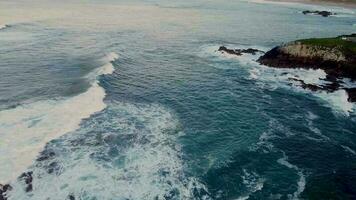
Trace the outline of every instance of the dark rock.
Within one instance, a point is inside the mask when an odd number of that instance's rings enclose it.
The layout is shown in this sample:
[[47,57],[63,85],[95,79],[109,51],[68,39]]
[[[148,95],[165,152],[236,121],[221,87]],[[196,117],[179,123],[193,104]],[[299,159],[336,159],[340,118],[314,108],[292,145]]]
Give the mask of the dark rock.
[[247,49],[238,49],[234,51],[241,51],[242,53],[246,53],[254,55],[257,53],[265,53],[262,51],[257,49],[249,48]]
[[339,89],[340,87],[340,83],[338,81],[334,81],[330,83],[329,83],[324,86],[323,85],[324,90],[327,90],[329,92],[333,92]]
[[12,187],[8,184],[6,184],[2,186],[3,193],[4,192],[6,192],[12,190]]
[[68,198],[70,200],[75,200],[75,197],[73,195],[69,195]]
[[[321,86],[310,84],[305,83],[304,81],[296,78],[289,78],[288,80],[294,81],[300,83],[302,88],[305,89],[307,89],[315,92],[316,91],[322,91],[333,92],[339,89],[340,89],[340,83],[338,82],[332,82],[332,83]],[[341,88],[343,89],[347,92],[348,96],[348,101],[351,102],[356,102],[356,88]],[[289,85],[291,85],[290,83]]]
[[289,78],[289,80],[298,82],[300,83],[302,88],[305,89],[311,90],[312,91],[316,91],[323,90],[323,88],[317,85],[309,84],[306,83],[302,80],[295,78]]
[[327,11],[314,11],[307,10],[303,11],[304,16],[305,15],[310,14],[314,14],[319,15],[324,17],[328,17],[332,15],[336,15],[336,13],[334,13]]
[[7,195],[5,194],[9,191],[13,189],[12,188],[9,184],[5,184],[5,185],[0,184],[0,200],[7,200]]
[[348,101],[351,102],[356,102],[356,88],[344,88],[345,90],[348,94]]
[[19,180],[24,181],[26,185],[25,191],[27,192],[31,192],[33,189],[32,183],[33,181],[33,172],[29,171],[31,172],[24,172],[24,173],[20,175]]
[[239,56],[243,54],[241,52],[237,52],[233,49],[229,49],[224,46],[222,46],[217,50],[221,52],[226,52],[226,53]]
[[234,55],[240,56],[244,54],[249,54],[256,55],[258,53],[264,53],[263,51],[256,49],[251,48],[245,49],[228,49],[228,48],[224,46],[220,46],[222,47],[219,47],[218,51],[223,52]]
[[42,153],[38,156],[36,160],[38,161],[42,161],[47,160],[54,157],[55,155],[56,154],[52,151],[44,150],[46,151],[40,152]]

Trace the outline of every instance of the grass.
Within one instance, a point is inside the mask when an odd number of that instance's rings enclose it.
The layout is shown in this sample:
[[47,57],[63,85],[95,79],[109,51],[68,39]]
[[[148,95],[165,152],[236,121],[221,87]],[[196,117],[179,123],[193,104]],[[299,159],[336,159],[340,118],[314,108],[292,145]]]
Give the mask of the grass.
[[297,41],[302,43],[302,44],[318,46],[332,48],[338,48],[343,52],[346,54],[356,54],[356,37],[352,37],[355,38],[355,41],[350,41],[344,40],[343,41],[342,36],[334,38],[315,38],[299,40]]

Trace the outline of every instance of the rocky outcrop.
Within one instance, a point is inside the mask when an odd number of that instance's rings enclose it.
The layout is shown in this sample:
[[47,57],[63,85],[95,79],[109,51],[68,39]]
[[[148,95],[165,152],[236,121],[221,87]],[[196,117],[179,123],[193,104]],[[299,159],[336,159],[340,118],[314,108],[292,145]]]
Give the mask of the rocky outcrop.
[[227,53],[228,54],[240,56],[244,54],[249,54],[256,55],[258,53],[264,53],[263,51],[256,49],[251,48],[245,49],[228,49],[228,48],[224,46],[220,46],[218,50],[219,51],[223,53]]
[[334,77],[347,77],[356,80],[356,55],[351,53],[344,52],[343,49],[337,46],[335,47],[329,47],[319,46],[304,44],[300,42],[293,42],[280,46],[276,47],[269,51],[258,59],[261,64],[273,67],[282,68],[306,68],[323,69],[329,76]]
[[314,91],[321,90],[325,90],[329,92],[332,92],[339,89],[344,89],[349,95],[349,101],[356,102],[356,88],[341,88],[342,83],[341,78],[350,78],[356,82],[356,44],[354,41],[356,34],[351,35],[346,35],[335,38],[304,40],[289,43],[273,48],[262,56],[257,61],[260,63],[271,67],[282,68],[304,68],[323,69],[327,74],[326,80],[330,83],[323,86],[319,86],[305,83],[301,80],[297,79],[290,80],[300,83],[301,87]]
[[303,11],[303,14],[306,15],[310,14],[319,15],[324,17],[328,17],[332,15],[336,15],[336,13],[334,13],[327,11],[314,11],[307,10]]

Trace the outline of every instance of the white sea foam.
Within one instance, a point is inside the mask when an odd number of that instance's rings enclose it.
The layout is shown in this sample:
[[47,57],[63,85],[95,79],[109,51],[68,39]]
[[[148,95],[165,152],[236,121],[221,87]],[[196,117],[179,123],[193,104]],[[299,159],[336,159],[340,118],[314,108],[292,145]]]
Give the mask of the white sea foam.
[[345,145],[341,145],[341,147],[345,149],[345,151],[349,152],[350,153],[355,156],[356,156],[356,151]]
[[347,88],[356,88],[356,82],[354,81],[349,78],[344,78],[340,81],[342,81],[341,86]]
[[[82,119],[87,118],[94,113],[102,110],[107,106],[103,101],[106,94],[104,89],[98,85],[98,80],[94,79],[91,86],[86,92],[70,98],[55,100],[47,100],[19,106],[13,109],[4,110],[0,112],[0,133],[1,137],[0,144],[0,183],[5,183],[11,181],[22,173],[30,165],[47,142],[56,138],[66,133],[77,129]],[[97,72],[96,76],[109,73],[113,71],[111,64],[106,64]],[[112,61],[117,57],[112,57],[108,61]]]
[[337,114],[341,114],[347,116],[349,116],[354,110],[354,104],[348,101],[348,95],[346,91],[342,89],[336,91],[331,93],[324,92],[318,92],[314,94],[330,104],[327,105],[331,105],[330,107],[334,109],[336,115]]
[[115,70],[113,64],[112,66],[112,62],[118,59],[119,57],[117,54],[112,52],[112,53],[107,54],[106,56],[101,59],[101,63],[102,62],[105,64],[100,67],[94,70],[90,73],[88,74],[87,78],[92,80],[96,80],[97,77],[101,75],[103,75],[112,74],[114,71]]
[[4,29],[8,27],[8,25],[4,24],[0,24],[0,30]]
[[244,185],[247,189],[248,190],[248,194],[242,196],[236,199],[237,200],[248,200],[251,194],[260,190],[262,190],[262,189],[264,185],[265,179],[260,177],[257,173],[253,172],[250,172],[245,169],[243,169],[242,181]]
[[249,172],[245,169],[243,170],[244,174],[242,177],[243,179],[243,183],[247,188],[249,191],[249,192],[253,193],[262,189],[263,188],[265,179],[261,178],[257,173],[253,172]]
[[[331,93],[322,91],[313,92],[307,89],[302,89],[300,81],[296,81],[295,79],[301,80],[305,83],[321,86],[331,82],[325,80],[327,74],[322,69],[284,68],[274,68],[261,65],[255,61],[259,58],[260,54],[253,55],[249,54],[244,54],[241,56],[231,55],[226,53],[222,53],[216,50],[220,47],[217,45],[212,45],[210,46],[205,46],[202,51],[201,56],[209,57],[212,59],[217,61],[222,60],[235,60],[241,64],[249,73],[249,79],[257,81],[257,85],[270,90],[274,90],[279,87],[288,89],[292,89],[298,92],[302,92],[307,94],[311,94],[321,99],[326,103],[325,105],[332,108],[335,114],[349,116],[352,111],[353,113],[355,109],[353,103],[348,102],[348,94],[342,89]],[[266,52],[268,48],[256,46],[246,46],[242,45],[240,46],[228,45],[228,48],[241,48],[239,49],[254,48],[259,49]],[[347,87],[351,87],[356,84],[345,78],[343,86]]]
[[[315,128],[314,121],[315,120],[319,118],[320,117],[310,111],[309,110],[306,116],[306,118],[308,125],[309,130],[313,132],[313,133],[319,137],[324,140],[330,140],[330,138],[322,134],[322,131],[316,127]],[[317,140],[321,140],[313,137],[312,137],[308,136],[309,139]]]
[[[179,130],[179,122],[167,109],[158,105],[136,105],[118,102],[112,102],[104,112],[91,119],[90,124],[81,128],[77,133],[69,136],[74,137],[83,137],[95,140],[97,138],[134,138],[134,140],[125,141],[124,145],[117,146],[120,150],[118,156],[110,156],[110,161],[101,162],[92,158],[92,154],[106,154],[112,147],[105,144],[99,145],[82,146],[68,155],[56,157],[57,161],[62,167],[60,175],[52,175],[40,168],[33,168],[35,178],[33,183],[34,191],[30,196],[24,192],[18,182],[13,184],[15,191],[10,193],[10,199],[23,199],[40,200],[46,197],[55,195],[56,199],[66,199],[70,193],[78,199],[130,199],[134,200],[151,199],[166,199],[165,196],[175,192],[179,192],[179,199],[193,199],[196,192],[202,189],[206,190],[205,186],[199,183],[198,179],[186,177],[183,171],[184,166],[180,154],[180,148],[175,140],[183,133]],[[104,134],[100,132],[92,138],[85,135],[85,131],[104,130]],[[71,149],[70,141],[66,140],[69,144]],[[109,145],[114,145],[112,141]]]
[[249,195],[247,196],[238,197],[236,200],[245,200],[249,199]]
[[[256,53],[256,55],[252,55],[247,53],[243,53],[243,55],[239,56],[230,54],[223,52],[218,51],[218,50],[221,45],[206,45],[202,47],[201,47],[200,51],[197,56],[203,57],[211,59],[215,61],[223,61],[225,60],[234,61],[238,62],[244,66],[248,65],[250,66],[257,65],[256,59],[263,54],[260,52]],[[225,46],[230,49],[244,49],[251,48],[258,49],[262,51],[266,51],[267,49],[266,47],[260,46],[256,46],[238,45],[230,44]],[[229,67],[224,66],[220,65],[213,65],[215,66],[213,67],[226,69],[227,68],[231,68],[231,66]]]
[[298,200],[301,193],[304,191],[306,183],[305,175],[303,173],[297,166],[292,164],[288,162],[288,158],[283,152],[283,157],[277,160],[278,163],[296,171],[297,171],[299,178],[299,179],[297,182],[297,189],[290,198],[294,200]]
[[258,79],[258,78],[261,74],[260,70],[258,68],[254,68],[249,71],[250,73],[250,79]]

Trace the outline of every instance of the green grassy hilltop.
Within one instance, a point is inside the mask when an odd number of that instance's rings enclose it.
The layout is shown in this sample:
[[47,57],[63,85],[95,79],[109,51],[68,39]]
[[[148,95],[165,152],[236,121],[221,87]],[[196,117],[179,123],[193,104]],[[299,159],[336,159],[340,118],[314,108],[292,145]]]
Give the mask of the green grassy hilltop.
[[302,44],[319,46],[322,47],[333,48],[337,48],[339,49],[346,54],[350,55],[351,54],[356,54],[356,34],[351,34],[353,35],[346,35],[340,36],[333,38],[315,38],[299,40],[297,41],[302,43]]

